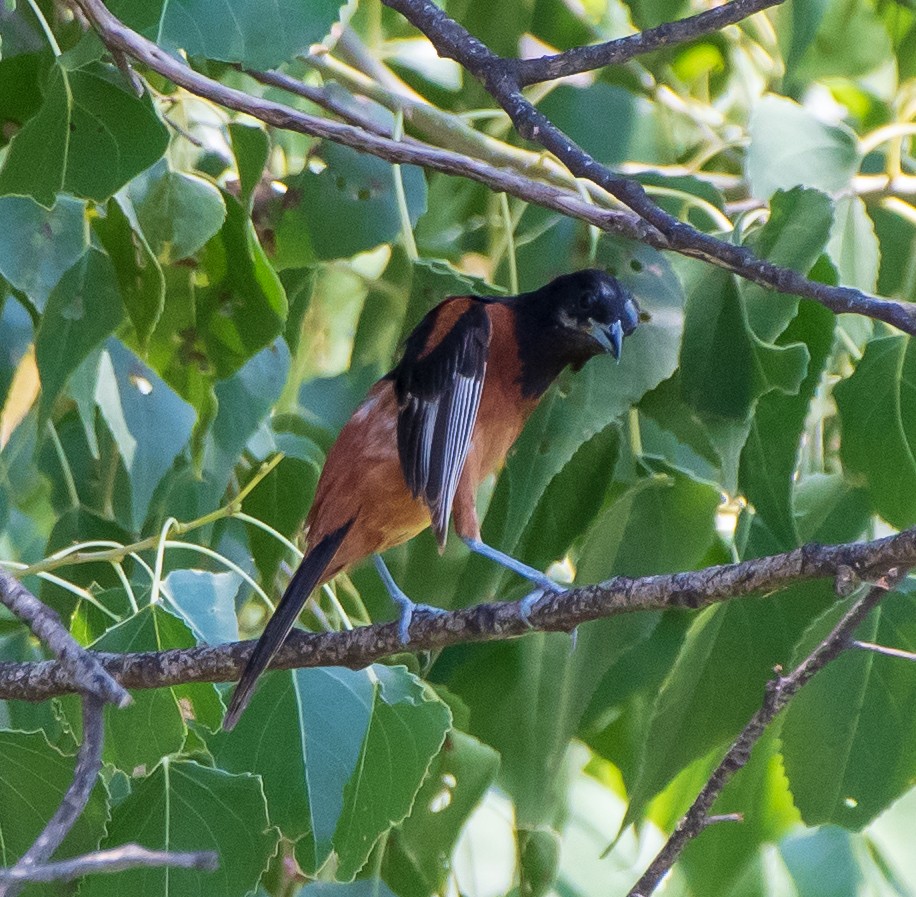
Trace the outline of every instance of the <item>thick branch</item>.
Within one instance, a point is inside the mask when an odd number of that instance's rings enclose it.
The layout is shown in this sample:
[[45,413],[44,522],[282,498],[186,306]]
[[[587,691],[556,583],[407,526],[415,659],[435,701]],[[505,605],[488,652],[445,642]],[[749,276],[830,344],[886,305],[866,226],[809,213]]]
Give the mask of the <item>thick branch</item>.
[[0,601],[21,620],[26,623],[34,634],[58,659],[80,691],[97,696],[100,700],[112,702],[123,707],[130,702],[130,696],[98,663],[93,654],[80,646],[61,623],[57,614],[34,596],[7,571],[0,569]]
[[137,845],[129,844],[113,849],[101,850],[82,856],[66,860],[25,868],[0,869],[0,884],[13,883],[68,881],[90,874],[116,872],[139,868],[155,868],[164,866],[213,872],[218,866],[218,856],[212,852],[187,853],[149,850]]
[[612,65],[619,65],[639,55],[694,40],[705,35],[711,34],[761,11],[781,4],[785,0],[734,0],[685,19],[663,24],[639,33],[598,44],[573,48],[558,54],[532,59],[519,60],[513,63],[518,86],[525,86]]
[[885,595],[905,574],[905,570],[894,568],[853,605],[831,632],[787,677],[779,676],[769,684],[762,705],[738,736],[668,840],[646,871],[629,893],[629,897],[649,897],[672,867],[687,844],[707,827],[710,821],[709,811],[732,776],[748,762],[752,749],[769,724],[812,677],[852,644],[851,639],[858,626]]
[[386,5],[399,12],[430,39],[440,56],[454,59],[480,80],[490,94],[505,109],[519,134],[542,145],[562,161],[573,175],[592,181],[633,210],[665,237],[671,249],[725,268],[751,281],[778,291],[813,299],[836,313],[853,312],[883,321],[916,336],[916,310],[911,306],[870,296],[857,289],[816,283],[795,272],[758,258],[749,250],[703,233],[671,216],[652,201],[641,184],[613,172],[593,158],[523,96],[516,72],[518,60],[504,60],[429,0],[382,0]]
[[[834,577],[842,585],[857,577],[866,579],[896,566],[916,566],[916,528],[876,541],[829,546],[810,545],[782,554],[696,571],[629,579],[621,576],[602,584],[577,588],[562,594],[547,594],[533,607],[527,624],[518,601],[483,604],[438,615],[417,613],[411,628],[410,651],[429,650],[462,643],[483,642],[521,636],[535,629],[545,631],[569,631],[584,622],[636,611],[675,608],[699,608],[736,597],[771,592],[802,581]],[[97,654],[99,661],[123,686],[134,689],[155,688],[193,682],[213,682],[237,680],[255,642],[123,655]],[[329,633],[294,632],[271,666],[281,669],[323,666],[342,666],[359,669],[385,657],[405,651],[394,622]],[[0,698],[41,700],[74,690],[67,672],[58,662],[0,663]]]

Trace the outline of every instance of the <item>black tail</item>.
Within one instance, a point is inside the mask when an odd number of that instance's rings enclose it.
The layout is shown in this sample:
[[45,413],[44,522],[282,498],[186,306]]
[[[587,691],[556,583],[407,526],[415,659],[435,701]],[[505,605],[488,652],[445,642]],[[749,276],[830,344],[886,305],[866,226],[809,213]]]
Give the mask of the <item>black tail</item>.
[[331,561],[352,524],[351,521],[324,538],[308,551],[290,581],[274,613],[257,643],[249,659],[239,682],[234,691],[222,725],[225,731],[231,730],[250,701],[257,681],[287,637],[305,603]]

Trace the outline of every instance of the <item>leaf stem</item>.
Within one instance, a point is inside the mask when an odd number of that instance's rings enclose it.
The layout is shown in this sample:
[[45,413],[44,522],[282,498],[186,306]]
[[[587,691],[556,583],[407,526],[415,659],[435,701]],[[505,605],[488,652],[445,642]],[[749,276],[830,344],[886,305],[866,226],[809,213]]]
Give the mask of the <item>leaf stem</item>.
[[38,21],[46,37],[55,57],[58,58],[62,55],[61,49],[54,35],[46,18],[38,6],[36,0],[27,0],[28,5],[32,10]]

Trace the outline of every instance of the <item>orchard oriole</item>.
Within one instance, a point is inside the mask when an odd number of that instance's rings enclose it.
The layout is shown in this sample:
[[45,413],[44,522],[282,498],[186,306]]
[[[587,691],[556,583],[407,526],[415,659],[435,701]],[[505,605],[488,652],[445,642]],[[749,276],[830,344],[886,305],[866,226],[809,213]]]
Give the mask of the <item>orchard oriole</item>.
[[309,548],[250,657],[230,703],[223,727],[231,730],[249,701],[257,680],[287,636],[312,590],[358,561],[372,554],[387,589],[401,609],[399,633],[406,644],[412,613],[418,607],[396,586],[379,553],[408,540],[431,524],[441,549],[452,517],[457,535],[471,548],[536,583],[541,590],[558,587],[542,573],[481,542],[475,499],[478,486],[499,467],[547,388],[567,365],[577,371],[589,358],[607,351],[619,360],[624,337],[636,328],[640,311],[630,292],[614,277],[593,268],[561,276],[536,291],[508,297],[449,297],[430,311],[407,338],[402,359],[390,373],[377,382],[347,422],[329,452],[306,523]]

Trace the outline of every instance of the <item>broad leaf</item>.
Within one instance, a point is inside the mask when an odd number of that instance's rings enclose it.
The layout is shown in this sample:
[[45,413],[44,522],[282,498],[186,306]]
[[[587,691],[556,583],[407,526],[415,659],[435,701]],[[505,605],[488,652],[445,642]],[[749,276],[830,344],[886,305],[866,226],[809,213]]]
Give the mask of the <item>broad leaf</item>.
[[129,842],[137,842],[150,849],[194,852],[213,851],[218,854],[219,868],[213,873],[162,867],[141,869],[87,878],[81,889],[81,897],[114,897],[128,892],[137,897],[177,897],[184,894],[205,893],[214,897],[243,897],[253,891],[277,846],[277,835],[269,827],[261,782],[256,776],[231,774],[219,769],[211,769],[191,761],[177,761],[166,756],[153,771],[135,786],[130,794],[114,810],[103,847],[117,847]]
[[[106,715],[106,736],[103,756],[106,761],[129,775],[145,774],[155,766],[163,756],[180,750],[186,734],[186,720],[194,719],[211,728],[218,726],[222,710],[214,686],[204,683],[158,689],[144,689],[133,692],[133,704],[122,710],[110,710]],[[145,607],[122,623],[112,628],[93,644],[93,649],[117,653],[125,653],[193,647],[197,642],[185,623],[158,605]]]
[[124,466],[130,478],[132,504],[131,511],[133,525],[138,531],[143,524],[155,488],[189,440],[196,416],[193,409],[170,389],[159,377],[116,340],[109,340],[101,357],[96,401],[118,445]]
[[163,264],[185,259],[196,252],[221,229],[226,216],[226,210],[220,191],[204,178],[171,170],[164,160],[134,180],[118,195],[117,200],[137,228],[141,231],[153,252]]
[[834,392],[842,424],[841,456],[846,469],[864,479],[877,512],[895,527],[904,528],[916,522],[916,390],[916,353],[909,338],[901,335],[879,337],[870,341],[853,375],[836,386]]
[[463,826],[496,776],[500,760],[496,751],[463,732],[453,729],[447,736],[439,754],[430,767],[429,773],[415,799],[411,813],[393,832],[387,843],[382,873],[402,897],[420,897],[441,891],[451,871],[450,856]]
[[150,3],[143,0],[118,0],[112,3],[112,11],[157,44],[171,51],[182,49],[189,54],[229,62],[238,62],[256,68],[270,68],[292,58],[329,34],[343,4],[342,0],[312,0],[304,5],[288,0],[279,0],[266,6],[256,0],[242,0],[231,5],[202,0],[183,2],[160,0]]
[[[862,828],[910,787],[916,772],[916,680],[909,662],[863,650],[849,649],[820,672],[790,704],[782,730],[784,759],[795,802],[807,825],[833,823],[855,831]],[[907,580],[898,592],[891,593],[858,629],[854,636],[861,640],[913,652],[916,648],[916,615],[913,611],[913,583]],[[800,662],[830,631],[848,605],[844,604],[831,609],[813,624],[799,645],[793,663]]]
[[86,252],[89,237],[85,203],[62,195],[51,209],[45,209],[31,198],[22,196],[0,196],[0,219],[3,223],[0,233],[0,274],[12,285],[23,292],[37,309],[43,311],[49,296],[61,277]]
[[[381,243],[395,240],[401,229],[401,225],[392,166],[382,160],[333,143],[324,143],[319,154],[327,166],[317,174],[309,170],[284,180],[287,190],[282,206],[282,214],[276,225],[277,260],[279,267],[296,267],[311,264],[318,259],[344,258],[374,247]],[[412,166],[400,166],[409,217],[412,225],[426,208],[426,182],[422,170]]]
[[47,420],[58,396],[63,389],[69,376],[98,344],[116,328],[123,318],[124,311],[114,266],[107,254],[91,248],[60,280],[50,296],[36,336],[36,359],[42,384],[40,408],[42,420]]
[[376,666],[358,672],[332,667],[266,675],[256,696],[233,733],[215,735],[210,742],[215,761],[227,770],[259,772],[264,781],[271,821],[289,838],[298,840],[295,854],[305,869],[313,871],[322,865],[333,850],[338,856],[337,877],[348,881],[361,869],[378,837],[407,815],[433,758],[439,750],[451,721],[449,709],[403,668]]
[[[108,69],[95,65],[71,72],[58,64],[53,67],[48,77],[43,106],[11,142],[0,176],[0,194],[27,194],[49,209],[53,205],[57,193],[62,191],[104,203],[129,180],[161,157],[167,145],[168,134],[148,98],[141,99],[125,90],[119,78],[112,78]],[[108,161],[99,165],[100,157]]]
[[[56,810],[73,779],[76,758],[64,755],[49,744],[44,734],[39,732],[32,733],[0,731],[0,862],[6,867],[11,866],[31,845]],[[98,782],[92,792],[87,807],[80,815],[56,857],[63,858],[94,850],[103,834],[108,817],[107,792]]]
[[165,299],[165,280],[163,272],[148,243],[131,216],[126,214],[114,197],[107,205],[105,216],[97,218],[94,223],[94,229],[115,267],[122,299],[136,334],[136,340],[141,350],[145,350],[152,332],[163,310]]
[[817,188],[829,194],[847,187],[858,165],[858,152],[854,136],[848,129],[824,124],[801,106],[783,97],[769,95],[759,101],[752,114],[750,122],[750,141],[746,161],[746,171],[753,195],[767,200],[779,189],[788,190],[798,185]]

